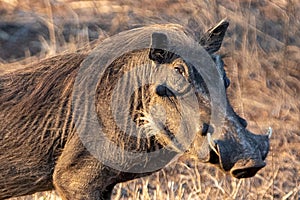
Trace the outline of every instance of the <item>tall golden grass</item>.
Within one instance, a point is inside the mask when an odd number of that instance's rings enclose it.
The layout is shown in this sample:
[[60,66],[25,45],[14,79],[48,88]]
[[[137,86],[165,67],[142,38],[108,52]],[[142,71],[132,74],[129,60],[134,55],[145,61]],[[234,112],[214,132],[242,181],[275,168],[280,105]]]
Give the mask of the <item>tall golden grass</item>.
[[[49,34],[48,38],[39,37],[42,51],[35,55],[31,55],[27,52],[26,56],[20,60],[12,62],[4,59],[0,60],[0,70],[13,68],[45,58],[66,51],[73,51],[89,42],[87,24],[97,24],[100,38],[128,29],[146,24],[175,22],[190,27],[200,34],[209,27],[225,17],[230,21],[229,29],[220,53],[225,55],[226,71],[232,83],[228,91],[229,97],[236,111],[248,121],[250,130],[257,133],[263,133],[270,125],[274,129],[271,141],[271,147],[266,166],[254,178],[237,180],[211,166],[186,158],[182,158],[151,176],[120,184],[114,189],[113,199],[168,199],[172,200],[187,199],[208,199],[212,200],[223,199],[291,199],[299,200],[300,196],[300,72],[300,2],[296,0],[239,0],[235,1],[225,0],[204,1],[200,0],[145,0],[141,1],[129,0],[96,1],[92,0],[59,0],[55,1],[49,0],[40,1],[36,0],[21,1],[17,0],[0,0],[1,22],[7,22],[14,23],[38,21],[47,27]],[[60,199],[54,192],[45,192],[29,196],[14,199]],[[63,35],[63,25],[73,22],[79,31],[67,40]],[[13,53],[14,49],[7,49]]]

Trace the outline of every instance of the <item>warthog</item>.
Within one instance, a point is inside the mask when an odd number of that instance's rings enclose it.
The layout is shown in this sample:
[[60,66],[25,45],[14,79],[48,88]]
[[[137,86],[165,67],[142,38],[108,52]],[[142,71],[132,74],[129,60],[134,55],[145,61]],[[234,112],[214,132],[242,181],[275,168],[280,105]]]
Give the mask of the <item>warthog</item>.
[[[214,54],[220,47],[228,25],[227,21],[222,21],[204,34],[198,43],[192,33],[177,25],[155,25],[127,31],[104,41],[91,52],[80,51],[56,56],[20,70],[0,74],[0,199],[2,199],[55,189],[63,199],[109,199],[114,186],[118,183],[148,175],[160,169],[181,153],[189,154],[204,162],[216,164],[224,171],[229,171],[235,178],[244,178],[254,176],[258,170],[265,166],[265,161],[269,147],[269,135],[254,135],[246,129],[247,123],[234,112],[227,99],[225,89],[229,84],[220,56]],[[220,93],[223,100],[213,104]],[[118,55],[121,48],[125,53]],[[135,45],[141,41],[144,46]],[[114,53],[117,57],[110,59]],[[214,69],[216,73],[207,72]]]

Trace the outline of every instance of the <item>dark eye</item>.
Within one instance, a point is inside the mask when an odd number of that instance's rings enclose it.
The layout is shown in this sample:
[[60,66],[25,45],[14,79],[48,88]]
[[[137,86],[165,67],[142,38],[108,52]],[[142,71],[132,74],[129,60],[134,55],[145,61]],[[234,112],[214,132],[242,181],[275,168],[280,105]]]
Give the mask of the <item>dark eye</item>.
[[184,66],[182,65],[176,65],[174,68],[174,70],[178,73],[179,73],[183,76],[185,76],[186,75]]

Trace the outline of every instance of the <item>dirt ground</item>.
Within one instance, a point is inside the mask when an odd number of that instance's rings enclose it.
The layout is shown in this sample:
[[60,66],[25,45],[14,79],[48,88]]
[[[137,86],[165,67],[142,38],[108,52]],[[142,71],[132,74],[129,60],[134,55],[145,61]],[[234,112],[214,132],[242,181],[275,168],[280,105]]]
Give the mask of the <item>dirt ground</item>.
[[[227,74],[232,83],[228,91],[230,99],[236,111],[248,121],[249,129],[258,134],[262,134],[269,127],[273,127],[273,135],[271,141],[271,147],[266,166],[254,178],[237,180],[211,166],[186,158],[182,158],[159,172],[147,177],[120,184],[114,189],[114,199],[252,199],[300,199],[300,4],[299,0],[240,0],[236,1],[224,0],[201,1],[197,0],[145,0],[141,1],[129,0],[96,1],[48,0],[41,1],[35,0],[20,1],[16,0],[0,0],[0,68],[12,68],[29,63],[67,51],[74,51],[90,41],[109,36],[128,29],[156,23],[177,23],[190,28],[200,36],[202,32],[222,19],[226,17],[230,24],[223,46],[219,53],[226,56],[225,61]],[[46,192],[14,199],[59,199],[54,192]]]

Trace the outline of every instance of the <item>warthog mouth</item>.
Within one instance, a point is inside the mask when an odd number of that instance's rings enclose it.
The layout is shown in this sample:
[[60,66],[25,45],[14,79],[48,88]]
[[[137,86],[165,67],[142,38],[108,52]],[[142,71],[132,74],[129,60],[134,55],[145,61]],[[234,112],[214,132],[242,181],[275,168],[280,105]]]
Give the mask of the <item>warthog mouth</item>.
[[[269,146],[268,141],[272,134],[272,130],[270,127],[268,131],[265,135],[257,135],[256,137],[261,139],[260,143],[255,146],[249,150],[244,148],[243,151],[235,150],[239,148],[239,145],[229,140],[225,141],[218,140],[214,141],[210,133],[207,133],[207,138],[210,149],[211,149],[210,154],[209,162],[213,164],[217,164],[223,171],[228,172],[235,178],[247,178],[252,177],[262,168],[266,166],[265,159],[267,155]],[[258,141],[255,139],[253,139],[253,143]]]
[[[248,160],[248,164],[247,162],[246,164],[247,160],[245,161],[241,161],[234,164],[234,168],[233,166],[229,171],[229,173],[234,177],[239,179],[242,178],[247,178],[252,177],[262,168],[266,165],[264,161],[259,162],[255,162],[252,160]],[[228,170],[225,168],[224,170],[224,163],[226,159],[223,159],[223,158],[220,153],[221,152],[220,149],[219,145],[215,145],[217,146],[213,148],[216,150],[212,150],[210,153],[210,163],[218,165],[223,171],[228,172]]]
[[233,177],[240,178],[246,178],[253,177],[261,168],[265,167],[266,163],[264,161],[256,162],[252,160],[249,160],[245,162],[247,163],[239,162],[237,162],[234,167],[230,170],[230,172]]

